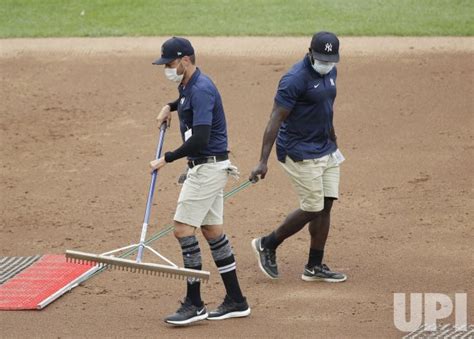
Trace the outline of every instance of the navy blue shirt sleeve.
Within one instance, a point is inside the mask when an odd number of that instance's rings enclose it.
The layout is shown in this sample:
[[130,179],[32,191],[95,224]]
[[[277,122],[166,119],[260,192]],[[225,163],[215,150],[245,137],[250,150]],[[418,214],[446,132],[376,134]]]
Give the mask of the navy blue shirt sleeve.
[[215,96],[207,90],[198,89],[193,92],[191,99],[191,104],[193,112],[193,126],[206,125],[212,126],[213,112],[215,104]]
[[281,79],[275,97],[275,101],[278,105],[283,107],[291,111],[294,107],[299,97],[304,93],[305,89],[304,81],[302,81],[301,77],[296,74],[292,74],[286,73]]

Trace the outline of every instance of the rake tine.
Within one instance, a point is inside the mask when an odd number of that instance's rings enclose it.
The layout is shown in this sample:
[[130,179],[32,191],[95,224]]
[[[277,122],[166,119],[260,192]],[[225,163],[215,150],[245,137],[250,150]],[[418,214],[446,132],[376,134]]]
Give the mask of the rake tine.
[[149,275],[157,275],[163,277],[169,277],[181,280],[185,280],[192,277],[198,281],[207,281],[210,272],[193,270],[174,266],[152,263],[145,263],[127,259],[119,258],[107,255],[99,255],[75,251],[67,251],[66,254],[71,260],[78,262],[82,264],[95,265],[99,267],[104,267],[110,269],[115,269],[124,271]]

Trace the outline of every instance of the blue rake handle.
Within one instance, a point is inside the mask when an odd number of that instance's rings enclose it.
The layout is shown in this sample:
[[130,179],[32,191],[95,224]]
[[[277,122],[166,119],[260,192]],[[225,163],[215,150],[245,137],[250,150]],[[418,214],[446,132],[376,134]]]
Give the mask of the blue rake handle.
[[[145,212],[140,239],[136,261],[139,264],[142,260],[143,254],[145,247],[146,236],[153,198],[158,173],[157,169],[152,172],[151,178]],[[156,154],[155,158],[158,159],[161,157],[165,133],[167,127],[167,123],[165,121],[160,128],[160,132]]]

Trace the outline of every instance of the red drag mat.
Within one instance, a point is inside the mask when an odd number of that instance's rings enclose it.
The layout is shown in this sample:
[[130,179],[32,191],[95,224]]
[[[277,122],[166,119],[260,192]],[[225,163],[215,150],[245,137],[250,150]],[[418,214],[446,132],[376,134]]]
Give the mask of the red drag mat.
[[42,308],[41,303],[49,298],[85,273],[93,267],[93,265],[84,265],[66,262],[65,255],[45,255],[36,262],[0,286],[0,310],[14,310],[37,309]]

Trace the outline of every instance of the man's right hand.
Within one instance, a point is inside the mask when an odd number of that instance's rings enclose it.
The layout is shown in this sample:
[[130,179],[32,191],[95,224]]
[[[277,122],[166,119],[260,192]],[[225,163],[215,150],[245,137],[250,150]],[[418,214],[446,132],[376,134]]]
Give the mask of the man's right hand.
[[268,170],[268,167],[266,162],[260,162],[254,169],[251,173],[249,177],[249,180],[254,183],[258,182],[260,175],[260,179],[264,179]]
[[167,123],[167,127],[170,127],[171,119],[171,109],[169,105],[165,105],[161,110],[156,119],[158,123],[158,127],[162,127],[160,126],[165,122]]

